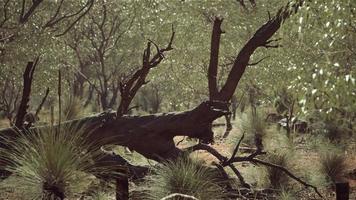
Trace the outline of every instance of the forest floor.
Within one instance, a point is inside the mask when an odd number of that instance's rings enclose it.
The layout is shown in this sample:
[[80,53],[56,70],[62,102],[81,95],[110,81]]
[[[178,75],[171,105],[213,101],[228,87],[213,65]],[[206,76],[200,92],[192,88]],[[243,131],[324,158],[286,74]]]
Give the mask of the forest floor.
[[[320,152],[315,146],[323,144],[310,144],[310,137],[306,134],[295,133],[292,144],[285,141],[286,137],[280,135],[285,135],[284,131],[276,131],[276,129],[272,127],[269,131],[265,144],[267,152],[286,151],[294,151],[290,158],[290,170],[299,177],[318,187],[324,197],[329,200],[333,200],[336,199],[335,190],[331,187],[327,187],[320,171]],[[235,164],[248,183],[252,184],[258,191],[269,187],[263,167],[257,167],[250,163],[243,162],[242,163]],[[229,157],[235,145],[241,136],[238,126],[238,121],[233,122],[234,127],[227,139],[221,139],[221,137],[224,133],[225,127],[219,127],[214,129],[214,133],[218,138],[212,146],[224,156]],[[356,145],[355,141],[349,141],[353,143],[347,153],[346,162],[349,170],[356,170]],[[291,180],[292,187],[295,187],[302,191],[296,199],[318,199],[312,190],[303,190],[300,184],[295,181]],[[204,151],[194,152],[193,157],[205,161],[208,165],[214,162],[219,162],[216,158],[210,154]],[[350,188],[350,199],[356,199],[356,172],[354,178],[347,175],[343,178],[349,182]],[[187,140],[179,145],[182,148],[193,145],[194,141]],[[249,145],[243,142],[241,146],[248,147]],[[178,141],[182,138],[177,138],[176,141]]]
[[[320,171],[320,159],[318,146],[322,145],[314,141],[306,134],[295,134],[292,139],[292,143],[288,142],[283,131],[279,131],[271,125],[268,129],[264,144],[267,152],[291,152],[289,169],[300,178],[318,187],[325,198],[331,200],[336,199],[334,190],[330,187],[326,186],[325,180]],[[261,191],[262,189],[269,188],[269,184],[266,175],[266,171],[263,167],[244,162],[235,164],[248,183],[252,185],[255,191]],[[239,120],[233,122],[233,129],[228,138],[224,139],[221,138],[225,130],[224,126],[213,128],[217,139],[212,146],[224,156],[229,157],[235,145],[241,136],[241,132],[239,129]],[[313,190],[306,190],[296,181],[291,180],[287,183],[297,196],[291,199],[318,199]],[[134,153],[123,156],[133,164],[138,165],[153,165],[154,162],[149,161],[140,155],[134,152]],[[203,151],[197,151],[192,154],[193,158],[202,160],[209,166],[212,162],[218,162],[218,160],[210,154]],[[355,154],[356,144],[355,142],[348,151],[346,160],[349,170],[356,170],[356,158]],[[17,196],[18,191],[12,189],[0,190],[0,200],[11,199],[22,199]],[[356,172],[354,177],[346,177],[350,185],[350,199],[356,199]],[[182,148],[193,145],[197,141],[186,139],[178,146]],[[241,146],[246,147],[251,146],[251,138],[246,136]],[[108,192],[103,199],[114,199],[114,192]],[[0,121],[0,126],[6,126],[6,121]],[[176,143],[182,139],[182,137],[175,138]],[[132,184],[133,189],[141,186]],[[228,170],[226,171],[234,177],[233,173]],[[279,199],[277,196],[270,199]],[[240,154],[249,154],[245,152]]]

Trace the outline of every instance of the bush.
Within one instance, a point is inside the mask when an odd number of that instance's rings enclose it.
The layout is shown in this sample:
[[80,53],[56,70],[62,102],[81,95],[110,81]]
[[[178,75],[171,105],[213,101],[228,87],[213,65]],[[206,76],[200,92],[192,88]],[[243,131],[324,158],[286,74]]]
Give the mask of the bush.
[[[160,165],[154,170],[152,175],[148,176],[146,180],[147,189],[146,193],[147,199],[160,199],[170,194],[177,193],[185,194],[193,196],[199,199],[209,200],[213,200],[224,199],[225,195],[224,191],[219,184],[220,181],[217,174],[212,171],[201,163],[196,161],[191,160],[188,156],[183,156],[174,161],[168,161],[164,164]],[[175,200],[179,200],[184,199],[183,197],[176,197]]]
[[[286,187],[289,181],[289,177],[283,172],[276,168],[272,167],[266,167],[267,176],[269,183],[272,188],[280,189]],[[288,154],[284,153],[271,153],[266,157],[266,161],[280,166],[288,169],[289,167],[289,158]]]
[[348,136],[353,135],[349,132],[352,131],[348,126],[347,122],[343,121],[345,120],[340,116],[336,114],[327,114],[327,115],[314,111],[309,117],[310,124],[309,129],[312,133],[318,135],[322,135],[334,142],[340,142],[340,141]]
[[78,192],[78,189],[86,183],[90,183],[90,179],[95,179],[89,172],[106,173],[109,169],[94,166],[94,161],[102,155],[98,148],[93,144],[86,142],[87,131],[84,127],[72,126],[66,126],[62,125],[59,129],[54,127],[24,132],[17,132],[18,136],[15,140],[6,139],[11,149],[0,149],[1,154],[0,159],[7,161],[8,166],[4,169],[12,173],[11,178],[16,180],[10,185],[6,183],[7,179],[3,183],[8,187],[16,188],[17,191],[26,193],[26,198],[31,199],[43,198],[50,199],[55,199],[61,196],[68,196],[74,192]]
[[330,183],[334,183],[339,180],[342,179],[347,169],[347,167],[345,157],[343,154],[338,153],[334,151],[327,151],[322,153],[321,158],[321,169],[322,173],[326,176],[328,182]]
[[280,200],[295,200],[297,199],[293,193],[292,192],[285,189],[282,189],[277,198]]
[[256,113],[252,112],[246,112],[248,113],[242,115],[241,120],[240,130],[245,133],[246,137],[247,138],[243,141],[247,141],[250,145],[255,144],[256,144],[256,140],[261,141],[263,141],[263,139],[266,135],[266,131],[267,125],[261,113],[257,112]]
[[66,120],[70,120],[75,119],[79,117],[80,117],[81,111],[82,113],[82,108],[80,100],[76,98],[70,98],[66,100],[63,105],[62,110],[63,119]]

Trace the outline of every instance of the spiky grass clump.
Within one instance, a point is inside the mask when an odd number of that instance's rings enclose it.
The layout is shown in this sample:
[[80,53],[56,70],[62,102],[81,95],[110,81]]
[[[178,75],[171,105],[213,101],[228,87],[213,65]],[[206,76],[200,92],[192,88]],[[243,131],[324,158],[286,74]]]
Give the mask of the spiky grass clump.
[[[284,188],[288,185],[289,179],[287,175],[279,170],[279,169],[272,167],[266,167],[267,176],[270,186],[273,188],[279,189]],[[279,152],[277,153],[272,153],[267,156],[266,159],[269,162],[280,166],[288,169],[289,167],[289,157],[287,153],[283,153]]]
[[240,130],[246,134],[246,137],[244,141],[246,141],[251,145],[256,143],[256,139],[259,140],[263,141],[263,139],[266,135],[266,131],[267,125],[261,112],[251,112],[251,110],[248,111],[248,112],[242,115],[241,120]]
[[290,191],[282,188],[282,189],[277,198],[277,199],[282,200],[295,200],[297,199],[295,195],[296,194],[294,194]]
[[62,110],[62,116],[63,116],[65,120],[70,120],[74,119],[79,118],[82,112],[82,108],[80,100],[77,98],[69,98],[69,99],[65,101]]
[[327,151],[322,153],[321,158],[321,172],[325,175],[328,182],[330,183],[334,183],[337,181],[342,179],[347,169],[346,160],[345,156],[344,155],[334,151]]
[[[205,166],[201,163],[193,160],[186,156],[184,156],[179,158],[174,161],[169,161],[159,166],[154,170],[152,175],[148,176],[146,181],[147,189],[146,195],[148,199],[160,199],[170,194],[177,193],[189,195],[193,196],[199,199],[209,200],[213,200],[224,199],[225,194],[223,189],[219,184],[220,180],[218,178],[217,174],[212,171]],[[181,197],[178,197],[174,200],[180,200],[185,199]]]
[[8,163],[6,170],[12,172],[12,177],[16,180],[9,186],[21,191],[26,191],[26,198],[60,198],[64,196],[69,196],[85,183],[90,183],[90,179],[95,178],[87,172],[96,172],[104,173],[108,171],[94,165],[94,161],[102,155],[98,149],[101,148],[95,148],[95,144],[88,143],[86,139],[88,133],[86,128],[77,126],[67,126],[61,125],[61,128],[55,127],[24,132],[19,131],[15,140],[6,139],[11,149],[1,149],[1,159]]

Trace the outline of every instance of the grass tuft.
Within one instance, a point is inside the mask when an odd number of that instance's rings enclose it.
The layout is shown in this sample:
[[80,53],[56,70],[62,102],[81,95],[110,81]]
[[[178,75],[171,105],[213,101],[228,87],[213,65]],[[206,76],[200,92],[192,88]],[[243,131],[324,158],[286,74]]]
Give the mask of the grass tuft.
[[6,139],[11,149],[0,149],[1,154],[0,159],[8,163],[6,170],[12,173],[12,184],[6,184],[6,179],[3,185],[12,188],[16,188],[17,191],[25,191],[27,198],[51,198],[54,196],[69,196],[82,188],[84,183],[89,183],[93,178],[92,173],[106,173],[111,170],[93,165],[95,160],[100,159],[101,155],[100,148],[96,148],[96,144],[90,143],[85,139],[88,135],[87,128],[76,126],[67,126],[61,125],[61,127],[44,128],[23,132],[17,132],[17,136],[15,140]]
[[282,188],[281,191],[278,196],[277,199],[282,200],[295,200],[297,199],[295,195],[290,191]]
[[80,100],[77,98],[68,98],[70,99],[66,100],[63,106],[62,110],[62,114],[65,120],[70,120],[75,119],[80,117],[82,112],[82,108]]
[[[209,200],[213,200],[224,199],[225,195],[224,191],[219,184],[220,181],[216,173],[213,172],[208,168],[201,163],[193,160],[188,157],[183,156],[174,161],[168,161],[163,164],[158,166],[153,172],[146,180],[147,190],[147,199],[160,199],[170,194],[179,193],[193,196],[199,199]],[[185,199],[182,197],[177,197],[174,199],[178,200]]]
[[[284,173],[278,169],[276,168],[270,167],[266,167],[267,176],[269,183],[272,188],[279,189],[284,188],[288,185],[289,179],[289,177]],[[283,167],[288,169],[289,167],[289,155],[286,153],[271,153],[266,157],[266,161]]]
[[321,158],[321,171],[326,177],[328,182],[330,183],[334,183],[337,181],[342,179],[347,169],[346,160],[345,156],[342,154],[338,153],[334,151],[327,151],[322,153]]
[[240,128],[241,132],[245,132],[246,136],[244,141],[248,143],[250,145],[252,145],[256,143],[256,139],[262,141],[264,141],[264,137],[266,136],[267,132],[266,133],[267,124],[266,124],[263,116],[262,113],[258,112],[254,113],[255,112],[247,112],[242,115]]

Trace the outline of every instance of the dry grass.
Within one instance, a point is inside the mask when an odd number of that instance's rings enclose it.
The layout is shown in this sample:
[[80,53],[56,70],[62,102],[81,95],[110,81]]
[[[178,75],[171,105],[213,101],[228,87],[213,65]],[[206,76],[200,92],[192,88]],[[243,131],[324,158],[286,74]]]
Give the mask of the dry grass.
[[[223,189],[219,184],[220,180],[215,172],[205,166],[200,162],[192,160],[188,157],[183,156],[174,161],[168,161],[162,164],[155,167],[154,172],[150,176],[146,177],[146,186],[143,187],[146,192],[144,199],[160,199],[170,194],[177,193],[190,195],[195,197],[199,199],[210,200],[215,200],[224,199],[226,194]],[[176,200],[183,200],[184,198],[177,197]]]
[[5,128],[10,126],[9,121],[6,119],[0,119],[0,128]]
[[[276,189],[280,189],[284,187],[287,187],[289,182],[289,177],[278,169],[271,167],[266,167],[267,177],[268,180],[271,187]],[[265,160],[269,162],[283,167],[287,169],[290,169],[290,165],[289,160],[290,158],[288,154],[284,152],[278,152],[276,153],[272,153],[268,154]]]
[[326,177],[328,182],[333,183],[334,183],[343,179],[346,171],[347,169],[346,161],[346,157],[342,154],[335,152],[329,151],[327,152],[323,152],[321,156],[321,171]]
[[28,198],[40,198],[43,194],[53,195],[55,190],[65,194],[67,196],[77,193],[93,180],[93,174],[110,173],[110,169],[93,165],[96,159],[100,159],[102,154],[99,150],[101,148],[96,148],[94,143],[88,143],[85,139],[89,131],[84,127],[79,127],[75,125],[69,126],[62,125],[60,129],[54,127],[22,133],[18,131],[18,136],[15,141],[9,139],[5,139],[12,148],[11,150],[7,149],[0,149],[1,152],[0,159],[7,161],[8,163],[6,170],[12,172],[12,176],[1,183],[2,188],[16,188],[17,192],[21,193]]

